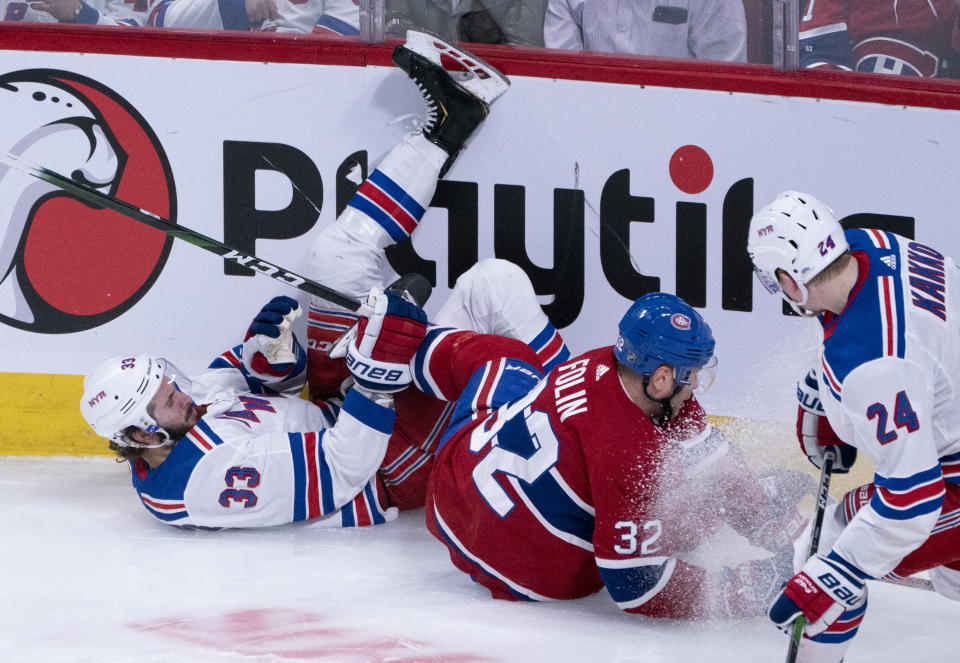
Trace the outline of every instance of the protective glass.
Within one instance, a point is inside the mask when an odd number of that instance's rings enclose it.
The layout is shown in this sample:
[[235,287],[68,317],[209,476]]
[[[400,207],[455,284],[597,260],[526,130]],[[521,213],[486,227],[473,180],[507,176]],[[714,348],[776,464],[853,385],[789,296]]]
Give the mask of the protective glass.
[[715,354],[702,367],[690,369],[683,374],[675,369],[675,376],[678,384],[687,385],[694,385],[693,392],[698,395],[704,394],[710,389],[716,378],[718,365],[718,360]]
[[160,359],[164,364],[164,373],[163,377],[164,381],[168,381],[172,382],[175,388],[179,391],[192,395],[192,382],[185,372],[181,371],[175,364],[165,359]]
[[[157,361],[163,368],[162,384],[170,382],[176,390],[191,395],[192,383],[185,373],[178,368],[175,364],[163,358],[158,358]],[[153,433],[159,431],[160,427],[154,419],[154,411],[152,402],[148,402],[145,408],[145,412],[149,422],[143,429],[147,432]]]

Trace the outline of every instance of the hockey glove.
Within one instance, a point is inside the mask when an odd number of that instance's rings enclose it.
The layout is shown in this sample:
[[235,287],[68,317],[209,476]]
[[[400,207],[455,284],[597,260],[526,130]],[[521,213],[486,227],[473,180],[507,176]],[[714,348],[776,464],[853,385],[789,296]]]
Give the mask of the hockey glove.
[[413,382],[409,364],[424,338],[427,326],[427,317],[423,310],[395,293],[377,288],[371,291],[366,303],[373,312],[368,316],[361,317],[356,327],[355,336],[348,346],[346,356],[347,364],[357,384],[370,391],[389,393],[400,391]]
[[246,334],[242,351],[243,363],[249,372],[260,379],[274,382],[285,379],[305,368],[307,356],[293,334],[292,323],[302,314],[299,305],[293,298],[278,295],[264,306],[254,319]]
[[799,402],[796,431],[798,442],[811,463],[819,469],[822,467],[826,451],[832,448],[836,459],[833,464],[832,473],[839,474],[847,473],[857,459],[857,448],[846,444],[838,438],[825,414],[820,398],[816,369],[811,369],[804,378],[797,382],[797,397]]
[[803,633],[811,638],[824,631],[846,611],[859,607],[866,600],[867,588],[863,578],[834,552],[827,556],[819,555],[810,558],[801,570],[790,579],[769,610],[769,617],[781,630],[790,633],[795,620],[802,614],[806,619]]
[[724,568],[720,573],[720,585],[716,597],[720,600],[715,615],[725,618],[755,617],[763,614],[793,573],[793,548],[771,557],[758,560],[752,560],[731,568]]

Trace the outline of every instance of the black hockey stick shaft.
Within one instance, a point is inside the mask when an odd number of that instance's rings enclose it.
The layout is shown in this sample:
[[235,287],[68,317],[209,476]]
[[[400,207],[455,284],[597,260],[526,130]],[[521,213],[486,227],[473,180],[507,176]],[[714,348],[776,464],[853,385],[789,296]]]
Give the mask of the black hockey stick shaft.
[[[825,452],[820,478],[816,509],[811,535],[811,539],[807,557],[808,559],[816,554],[819,544],[825,512],[827,504],[832,470],[836,455],[832,448]],[[798,653],[806,620],[802,614],[794,622],[786,659],[786,663],[795,663]]]
[[0,157],[8,165],[70,193],[86,203],[111,210],[201,248],[288,285],[356,312],[362,308],[362,303],[338,291],[252,255],[126,202],[103,193],[95,188],[62,175],[45,167],[30,164],[9,153]]

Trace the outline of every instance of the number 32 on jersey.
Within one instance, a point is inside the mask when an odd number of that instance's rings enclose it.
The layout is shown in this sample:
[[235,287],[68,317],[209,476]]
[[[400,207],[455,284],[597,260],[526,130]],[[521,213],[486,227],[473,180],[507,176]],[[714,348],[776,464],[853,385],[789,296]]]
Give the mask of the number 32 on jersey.
[[639,548],[641,555],[648,555],[656,552],[660,549],[657,543],[662,534],[661,520],[651,520],[646,522],[640,527],[632,521],[619,521],[614,526],[619,534],[620,543],[613,548],[616,553],[624,555],[631,555],[637,552],[638,546],[638,534],[643,533],[643,538],[639,540]]
[[472,472],[473,481],[478,491],[493,510],[502,518],[511,512],[516,504],[495,478],[495,474],[505,474],[531,484],[556,464],[559,458],[559,441],[553,431],[546,413],[529,407],[546,385],[544,381],[523,398],[501,407],[492,418],[495,422],[488,431],[483,423],[472,431],[470,441],[470,452],[478,454],[489,446],[489,452],[477,463]]

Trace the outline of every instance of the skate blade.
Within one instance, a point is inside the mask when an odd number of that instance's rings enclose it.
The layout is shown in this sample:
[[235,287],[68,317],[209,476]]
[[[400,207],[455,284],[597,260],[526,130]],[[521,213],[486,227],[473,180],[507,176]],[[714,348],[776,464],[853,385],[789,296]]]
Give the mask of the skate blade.
[[443,67],[457,84],[489,105],[507,91],[510,85],[510,80],[490,64],[468,52],[449,43],[437,36],[426,32],[409,30],[404,47]]

